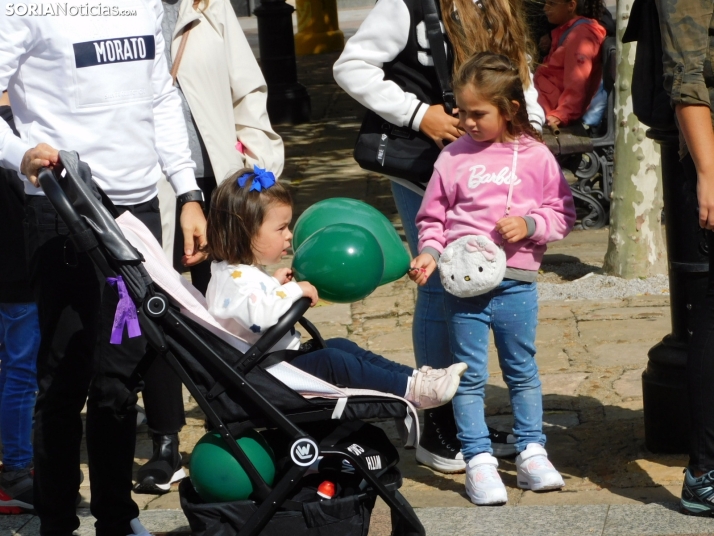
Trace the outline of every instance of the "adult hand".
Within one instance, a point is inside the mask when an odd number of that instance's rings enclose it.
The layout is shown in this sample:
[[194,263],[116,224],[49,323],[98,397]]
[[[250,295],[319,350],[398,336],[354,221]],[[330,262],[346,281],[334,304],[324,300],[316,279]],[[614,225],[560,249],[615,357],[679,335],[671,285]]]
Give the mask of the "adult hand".
[[495,228],[508,243],[514,243],[524,239],[527,235],[527,225],[525,219],[522,217],[517,216],[513,217],[505,217],[500,219],[496,224]]
[[443,149],[444,145],[443,141],[445,140],[450,142],[454,141],[465,132],[459,128],[459,121],[457,117],[447,114],[442,104],[430,105],[420,124],[420,130],[425,134],[435,141],[438,147]]
[[291,268],[280,268],[275,272],[273,277],[278,280],[281,285],[283,285],[293,280],[293,272]]
[[59,162],[58,150],[45,143],[40,143],[34,148],[27,151],[24,155],[20,167],[20,171],[34,186],[39,188],[38,177],[39,170],[43,167],[55,167]]
[[435,259],[430,253],[422,253],[412,260],[411,264],[411,268],[408,273],[410,279],[420,286],[424,286],[429,278],[435,270],[437,266]]
[[698,173],[697,184],[697,196],[699,207],[699,226],[708,230],[714,230],[714,177],[703,173]]
[[184,241],[184,255],[182,259],[183,264],[189,267],[198,264],[207,258],[206,245],[207,245],[206,234],[206,220],[201,205],[197,202],[188,202],[183,205],[180,217],[180,225],[183,233]]
[[307,297],[311,299],[311,307],[316,305],[318,301],[318,292],[316,288],[310,283],[305,281],[297,282],[303,292],[303,297]]

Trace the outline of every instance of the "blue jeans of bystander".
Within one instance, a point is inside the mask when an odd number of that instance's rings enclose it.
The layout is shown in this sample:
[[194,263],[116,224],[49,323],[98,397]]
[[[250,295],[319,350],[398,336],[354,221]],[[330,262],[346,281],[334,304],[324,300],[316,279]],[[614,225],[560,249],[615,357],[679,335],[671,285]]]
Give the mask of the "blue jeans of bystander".
[[542,432],[542,391],[535,356],[535,340],[538,307],[536,284],[505,279],[496,289],[483,295],[464,299],[446,293],[445,303],[452,349],[456,360],[466,363],[469,367],[462,379],[453,403],[459,438],[462,443],[462,451],[466,463],[476,455],[485,452],[492,453],[488,429],[485,422],[484,409],[485,386],[488,379],[488,345],[489,329],[493,329],[495,342],[503,378],[508,387],[514,418],[513,432],[517,440],[516,451],[522,452],[530,442],[545,445],[545,437]]
[[36,363],[40,340],[37,306],[33,303],[0,304],[0,434],[3,446],[3,462],[5,471],[16,471],[30,466],[33,458],[33,450],[31,441],[32,429],[32,419],[37,391],[37,376]]
[[[417,288],[417,296],[412,331],[414,350],[417,368],[426,365],[436,368],[446,368],[453,364],[444,310],[444,297],[445,293],[437,271],[435,271],[426,284]],[[392,181],[392,192],[412,255],[418,255],[418,233],[415,222],[423,197],[404,186]]]

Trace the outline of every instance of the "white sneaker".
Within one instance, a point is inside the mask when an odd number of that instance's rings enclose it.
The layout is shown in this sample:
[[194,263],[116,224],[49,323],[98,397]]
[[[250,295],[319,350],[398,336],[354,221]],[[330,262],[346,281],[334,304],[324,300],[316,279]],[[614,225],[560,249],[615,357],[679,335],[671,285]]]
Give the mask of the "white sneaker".
[[465,363],[457,363],[445,369],[431,369],[424,371],[420,370],[410,378],[411,384],[405,398],[414,404],[417,408],[426,409],[437,407],[445,404],[451,400],[457,391],[461,377],[468,368]]
[[466,468],[466,492],[473,503],[477,505],[498,505],[507,503],[507,491],[496,469],[498,466],[498,460],[489,453],[481,453],[470,460]]
[[130,521],[130,526],[133,532],[129,536],[152,536],[150,532],[142,525],[138,518],[135,518]]
[[546,450],[539,444],[535,443],[531,443],[516,457],[517,475],[517,484],[519,488],[539,491],[559,489],[564,487],[564,483],[563,478],[548,459]]

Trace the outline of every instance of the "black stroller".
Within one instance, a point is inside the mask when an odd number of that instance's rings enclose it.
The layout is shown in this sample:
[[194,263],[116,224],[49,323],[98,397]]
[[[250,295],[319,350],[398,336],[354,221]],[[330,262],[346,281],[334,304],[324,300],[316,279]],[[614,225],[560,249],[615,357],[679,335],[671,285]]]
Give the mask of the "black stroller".
[[[138,366],[137,373],[145,372],[154,356],[169,362],[205,414],[210,428],[219,432],[253,484],[252,500],[209,504],[203,503],[187,478],[180,483],[181,503],[194,534],[215,536],[271,534],[367,536],[370,517],[377,495],[391,508],[393,535],[425,535],[425,530],[408,502],[398,490],[402,483],[397,452],[382,430],[363,421],[408,417],[408,406],[400,399],[376,396],[356,396],[346,399],[305,398],[264,370],[280,361],[281,352],[268,352],[298,321],[311,337],[316,349],[325,344],[315,327],[303,315],[309,307],[309,299],[300,299],[255,345],[242,353],[193,318],[180,312],[178,303],[153,281],[144,266],[142,254],[128,241],[116,221],[117,210],[91,179],[90,168],[80,161],[75,153],[59,152],[64,171],[61,175],[44,168],[38,176],[42,189],[68,228],[76,250],[87,253],[106,278],[121,275],[137,308],[141,330],[152,349]],[[234,438],[249,429],[259,428],[275,450],[277,470],[274,485],[269,487]],[[342,492],[331,499],[321,501],[307,470],[332,466]]]

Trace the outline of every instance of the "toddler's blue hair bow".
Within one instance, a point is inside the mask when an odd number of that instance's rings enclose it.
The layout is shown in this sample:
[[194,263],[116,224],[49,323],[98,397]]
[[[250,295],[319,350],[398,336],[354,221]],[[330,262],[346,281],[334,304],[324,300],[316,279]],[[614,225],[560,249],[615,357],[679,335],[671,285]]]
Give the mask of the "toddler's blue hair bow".
[[241,188],[245,186],[247,180],[252,177],[253,180],[249,191],[257,191],[259,192],[272,186],[276,183],[276,179],[273,173],[264,169],[254,165],[253,172],[246,172],[237,179],[238,184]]

